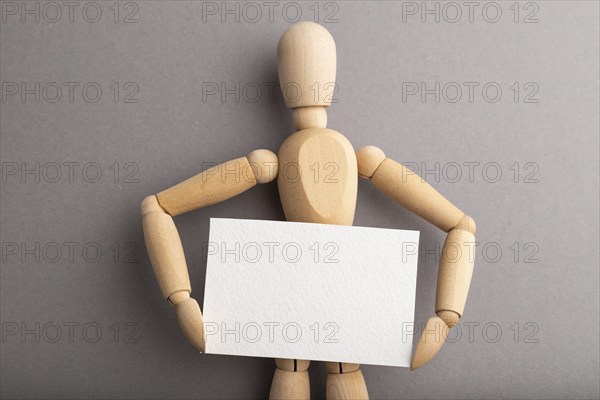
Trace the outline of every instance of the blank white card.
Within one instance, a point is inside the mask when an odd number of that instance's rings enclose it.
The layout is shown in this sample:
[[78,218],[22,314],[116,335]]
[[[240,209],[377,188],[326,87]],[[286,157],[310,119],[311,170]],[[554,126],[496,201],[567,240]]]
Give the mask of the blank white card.
[[210,238],[207,247],[207,274],[203,309],[207,341],[206,353],[264,357],[329,361],[409,367],[411,356],[417,269],[419,232],[413,231],[287,222],[212,218],[210,222]]

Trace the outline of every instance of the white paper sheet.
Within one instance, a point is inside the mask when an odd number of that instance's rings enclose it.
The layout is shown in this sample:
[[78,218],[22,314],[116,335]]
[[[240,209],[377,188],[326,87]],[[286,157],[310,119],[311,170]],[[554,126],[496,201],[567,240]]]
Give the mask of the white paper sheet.
[[419,232],[414,231],[256,220],[214,219],[210,220],[210,238],[207,247],[207,274],[203,309],[207,339],[206,353],[279,358],[332,361],[409,367],[411,356],[417,269]]

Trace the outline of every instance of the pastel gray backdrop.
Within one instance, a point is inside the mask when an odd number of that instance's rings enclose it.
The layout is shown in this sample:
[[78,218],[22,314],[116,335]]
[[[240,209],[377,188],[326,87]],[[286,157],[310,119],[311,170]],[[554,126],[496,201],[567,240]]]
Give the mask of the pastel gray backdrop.
[[[240,20],[207,12],[223,5],[190,1],[143,1],[115,2],[78,3],[69,21],[68,6],[60,2],[61,18],[43,2],[3,2],[0,46],[3,99],[1,106],[2,207],[1,322],[1,396],[9,398],[265,398],[275,369],[273,360],[196,354],[180,333],[173,309],[162,300],[145,251],[139,213],[140,200],[200,171],[207,164],[238,158],[257,148],[276,150],[293,129],[279,92],[272,101],[267,90],[276,79],[276,46],[279,37],[300,8],[303,19],[321,21],[335,38],[338,52],[338,103],[329,109],[329,126],[345,134],[356,147],[374,143],[395,159],[432,172],[425,178],[478,222],[476,268],[461,330],[430,364],[415,372],[398,368],[363,366],[371,398],[595,398],[599,396],[598,148],[598,3],[594,1],[554,1],[478,3],[469,22],[469,8],[460,2],[461,17],[444,3],[428,2],[429,9],[439,7],[440,19],[423,12],[421,2],[361,1],[275,3],[271,21],[268,6],[260,4],[262,16],[238,2]],[[256,188],[228,202],[175,218],[187,253],[194,294],[202,305],[205,269],[201,244],[208,240],[209,217],[284,219],[275,184]],[[392,203],[366,181],[360,181],[355,225],[421,230],[422,249],[431,250],[444,241],[445,234]],[[421,324],[433,313],[437,259],[430,251],[420,259],[415,318]],[[326,373],[322,364],[314,362],[310,371],[313,398],[324,398]],[[209,82],[240,88],[240,98],[201,95]],[[440,82],[440,98],[407,94],[409,82],[424,83],[430,89]],[[40,7],[40,21],[28,13],[24,23],[14,6]],[[34,88],[39,81],[39,103],[33,94],[10,93]],[[469,81],[476,83],[472,103],[468,97]],[[454,103],[456,84],[463,89],[462,98]],[[254,103],[256,85],[265,89]],[[62,97],[55,103],[57,85],[62,88]],[[103,95],[93,103],[98,85]],[[94,183],[97,167],[103,174]]]

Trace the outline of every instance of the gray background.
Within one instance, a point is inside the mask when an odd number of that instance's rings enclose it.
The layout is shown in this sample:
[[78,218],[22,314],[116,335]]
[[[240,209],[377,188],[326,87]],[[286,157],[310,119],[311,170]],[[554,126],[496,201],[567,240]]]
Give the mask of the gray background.
[[[1,396],[9,398],[265,398],[269,390],[275,363],[269,359],[198,355],[180,334],[173,309],[162,300],[144,249],[139,208],[140,200],[198,172],[208,162],[220,162],[242,156],[259,147],[275,150],[292,131],[290,116],[278,92],[272,101],[265,88],[277,81],[275,49],[280,36],[295,13],[278,2],[271,22],[266,7],[256,23],[250,9],[240,9],[240,21],[203,14],[202,3],[189,1],[121,1],[118,22],[114,22],[113,2],[96,1],[103,14],[96,24],[83,19],[81,1],[70,23],[64,5],[62,19],[51,24],[53,9],[37,21],[6,14],[0,26],[1,79],[6,97],[1,104],[2,209],[1,320]],[[514,22],[513,2],[498,2],[503,14],[496,24],[483,19],[481,2],[470,23],[465,5],[460,21],[449,23],[454,11],[447,8],[439,22],[402,13],[407,4],[391,1],[329,3],[298,2],[304,20],[318,20],[335,36],[338,52],[338,103],[329,109],[329,126],[345,134],[355,146],[377,144],[392,158],[424,169],[441,171],[425,178],[478,223],[476,269],[461,330],[431,363],[416,372],[398,368],[363,366],[371,398],[590,398],[599,397],[598,140],[598,2],[538,1],[520,5],[518,23]],[[209,217],[284,219],[275,184],[260,186],[232,200],[176,218],[187,255],[195,297],[202,303],[205,269],[201,243],[208,241]],[[355,225],[421,230],[421,247],[430,250],[443,243],[445,234],[392,203],[365,181],[360,182]],[[479,83],[472,103],[465,92],[459,102],[411,96],[403,103],[403,82]],[[415,320],[422,324],[433,312],[437,259],[431,252],[420,259]],[[256,102],[252,91],[235,98],[202,97],[203,82],[263,86],[266,90]],[[53,92],[41,93],[40,102],[7,94],[13,83],[31,86],[55,81],[64,88],[63,98],[52,104]],[[324,398],[326,371],[321,363],[313,363],[310,374],[313,397]],[[81,88],[92,81],[101,86],[103,95],[95,104],[82,97]],[[503,90],[497,103],[481,97],[482,86],[495,81]],[[64,82],[79,83],[70,103]],[[124,96],[137,86],[136,103],[126,103]],[[39,163],[40,177],[20,174]],[[137,23],[122,22],[137,5]],[[536,103],[524,103],[525,95],[537,88]],[[520,93],[516,102],[509,86],[519,81]],[[121,90],[116,103],[110,86],[117,82]],[[523,23],[532,11],[538,23]],[[93,183],[95,169],[100,166],[103,175]],[[75,162],[72,180],[68,173],[69,162]],[[56,163],[62,166],[62,176],[56,179]],[[86,8],[88,18],[94,18],[94,9]],[[103,331],[95,341],[95,326]],[[454,180],[458,164],[462,177]],[[484,16],[494,18],[493,7]]]

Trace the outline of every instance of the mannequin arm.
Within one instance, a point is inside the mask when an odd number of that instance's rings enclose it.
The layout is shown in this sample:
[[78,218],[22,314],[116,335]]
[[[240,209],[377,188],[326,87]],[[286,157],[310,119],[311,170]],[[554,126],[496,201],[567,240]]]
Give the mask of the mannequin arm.
[[378,147],[368,146],[357,150],[358,173],[362,177],[371,180],[376,187],[393,200],[448,233],[442,251],[438,273],[435,311],[437,315],[429,319],[419,342],[412,362],[411,369],[419,368],[433,358],[441,348],[447,336],[448,329],[457,324],[463,312],[470,285],[474,263],[474,256],[471,252],[475,241],[475,223],[472,218],[466,215],[421,178],[401,164],[389,159]]
[[246,157],[236,159],[207,170],[156,195],[147,196],[142,203],[141,209],[146,247],[163,297],[176,307],[179,324],[185,336],[197,350],[204,351],[205,340],[202,313],[196,300],[190,297],[191,287],[182,243],[172,217],[193,210],[221,202],[237,195],[260,183],[267,183],[276,178],[278,168],[276,155],[267,150],[256,150]]

